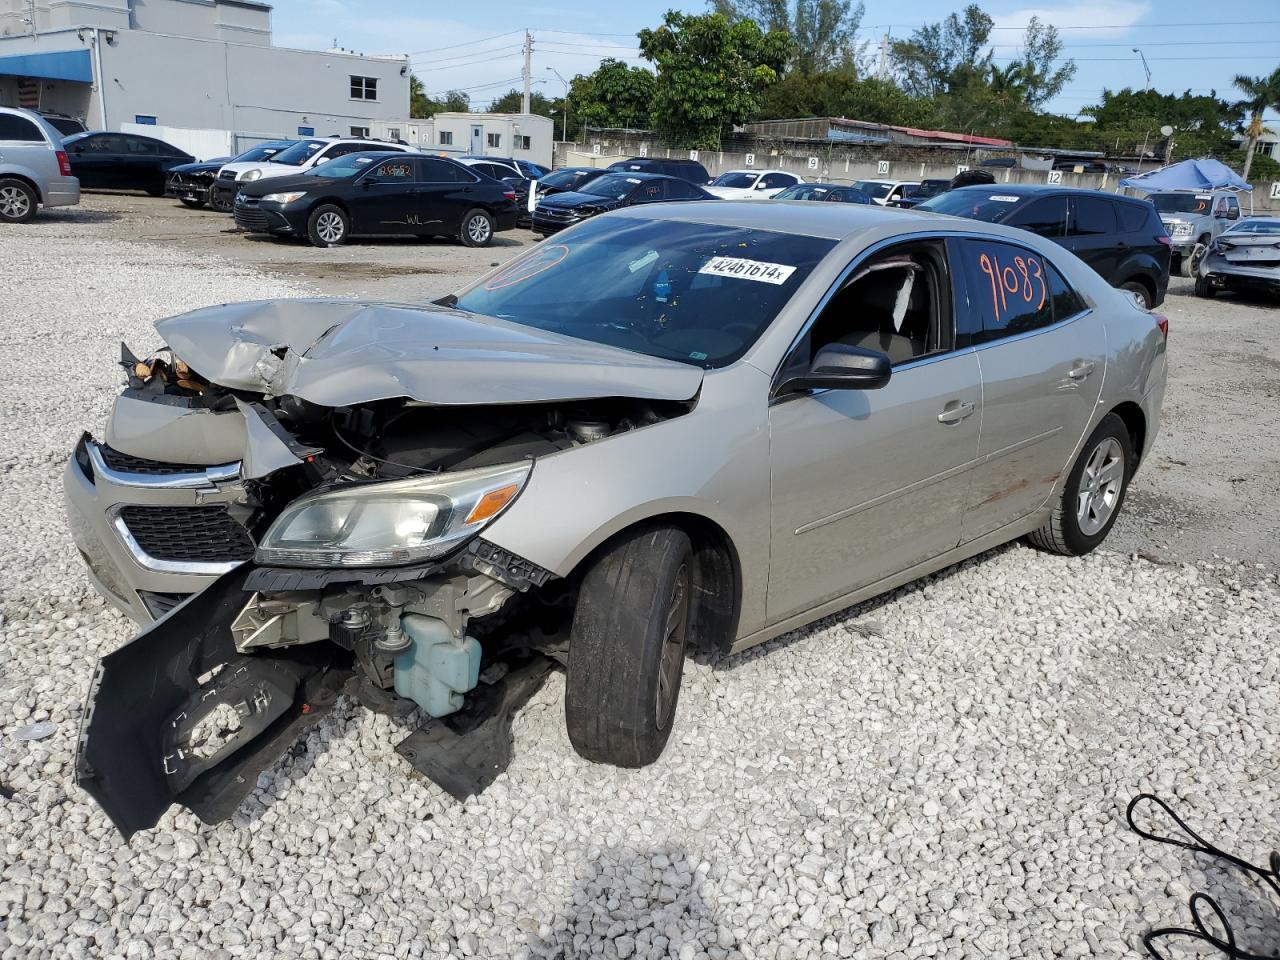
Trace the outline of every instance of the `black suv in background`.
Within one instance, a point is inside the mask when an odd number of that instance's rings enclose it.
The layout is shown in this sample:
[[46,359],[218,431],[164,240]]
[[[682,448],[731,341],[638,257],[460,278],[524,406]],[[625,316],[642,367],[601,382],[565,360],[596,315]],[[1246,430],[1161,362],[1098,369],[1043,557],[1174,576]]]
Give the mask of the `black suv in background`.
[[657,174],[676,177],[701,186],[710,183],[712,179],[705,167],[696,161],[686,159],[656,158],[637,157],[613,163],[607,169],[616,172],[633,172]]
[[1149,310],[1164,300],[1169,280],[1171,241],[1156,209],[1149,201],[1096,191],[1023,184],[997,184],[963,187],[943,193],[917,206],[915,210],[946,214],[1023,228],[1050,239],[1074,253],[1114,286],[1132,292]]

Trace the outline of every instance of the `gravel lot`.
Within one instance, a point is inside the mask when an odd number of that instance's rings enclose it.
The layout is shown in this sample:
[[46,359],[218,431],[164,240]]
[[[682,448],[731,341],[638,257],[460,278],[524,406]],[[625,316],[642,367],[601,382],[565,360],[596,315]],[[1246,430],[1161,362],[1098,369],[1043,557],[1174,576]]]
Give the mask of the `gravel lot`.
[[[80,430],[100,427],[116,388],[119,340],[143,350],[155,342],[152,320],[207,303],[314,292],[425,296],[520,250],[516,243],[483,252],[387,243],[323,254],[320,260],[361,264],[323,274],[309,250],[216,235],[226,222],[139,198],[89,196],[81,208],[2,233],[0,512],[3,663],[0,667],[0,784],[13,795],[0,800],[0,958],[676,957],[693,958],[1134,956],[1150,926],[1187,922],[1186,896],[1207,883],[1235,912],[1253,895],[1193,858],[1135,838],[1122,823],[1128,798],[1146,788],[1165,796],[1212,840],[1259,863],[1280,838],[1276,759],[1280,733],[1280,581],[1277,577],[1280,314],[1273,306],[1192,300],[1181,282],[1171,297],[1173,367],[1165,431],[1108,551],[1075,561],[1009,546],[725,662],[689,666],[676,735],[658,765],[632,773],[584,764],[563,733],[562,680],[555,675],[516,721],[517,759],[493,789],[462,807],[412,773],[391,748],[406,730],[344,702],[260,782],[232,822],[210,829],[183,811],[126,847],[72,779],[75,731],[93,660],[130,638],[133,629],[91,591],[61,519],[60,467]],[[1275,912],[1253,911],[1235,933],[1253,951],[1280,949]],[[58,725],[49,739],[23,743],[14,732],[43,719]],[[210,221],[204,239],[190,217]]]

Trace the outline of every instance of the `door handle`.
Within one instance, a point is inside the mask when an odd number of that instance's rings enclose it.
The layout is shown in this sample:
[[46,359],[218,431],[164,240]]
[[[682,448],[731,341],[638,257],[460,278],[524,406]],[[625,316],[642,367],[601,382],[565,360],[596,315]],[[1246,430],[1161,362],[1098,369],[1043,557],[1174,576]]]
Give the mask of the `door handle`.
[[965,402],[951,401],[937,417],[939,422],[945,424],[953,424],[961,421],[973,414],[976,405],[972,402]]
[[1074,380],[1083,380],[1089,376],[1095,368],[1095,363],[1092,361],[1078,361],[1076,365],[1069,371],[1068,376]]

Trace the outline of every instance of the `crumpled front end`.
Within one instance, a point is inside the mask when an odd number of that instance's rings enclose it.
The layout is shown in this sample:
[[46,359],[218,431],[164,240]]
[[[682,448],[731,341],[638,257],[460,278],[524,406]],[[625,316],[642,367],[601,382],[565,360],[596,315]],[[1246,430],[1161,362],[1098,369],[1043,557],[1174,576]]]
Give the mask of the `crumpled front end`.
[[[101,440],[83,435],[64,473],[69,525],[92,577],[104,594],[148,629],[103,660],[95,677],[80,742],[79,778],[125,835],[150,827],[174,801],[211,821],[229,816],[261,770],[343,689],[372,710],[450,719],[458,736],[423,735],[401,753],[458,797],[483,788],[497,773],[506,735],[486,719],[521,703],[565,646],[574,587],[481,538],[484,527],[514,504],[538,460],[691,410],[702,377],[699,369],[441,309],[306,301],[214,308],[158,324],[171,345],[144,360],[123,351],[127,382]],[[460,731],[482,728],[491,751],[459,746]]]

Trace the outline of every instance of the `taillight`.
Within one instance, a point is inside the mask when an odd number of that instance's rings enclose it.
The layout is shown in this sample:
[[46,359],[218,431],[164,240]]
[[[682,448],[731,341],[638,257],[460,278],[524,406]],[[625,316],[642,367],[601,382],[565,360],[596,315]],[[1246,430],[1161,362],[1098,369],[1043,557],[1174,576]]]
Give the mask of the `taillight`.
[[1167,246],[1172,246],[1172,239],[1167,233],[1154,236],[1156,241]]
[[68,177],[72,175],[72,172],[68,156],[65,151],[60,150],[56,152],[57,160],[61,176]]
[[516,193],[512,190],[506,190],[503,195],[505,199],[512,201],[516,200]]
[[1167,340],[1169,328],[1169,321],[1167,317],[1163,315],[1153,313],[1152,315],[1158,328],[1166,340]]

